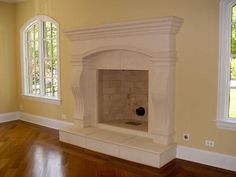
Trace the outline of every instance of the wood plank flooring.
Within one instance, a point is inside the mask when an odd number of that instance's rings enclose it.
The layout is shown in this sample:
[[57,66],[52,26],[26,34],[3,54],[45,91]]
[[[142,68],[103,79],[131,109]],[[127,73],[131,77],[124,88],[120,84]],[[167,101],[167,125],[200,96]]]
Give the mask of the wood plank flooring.
[[58,141],[58,131],[28,123],[20,121],[13,121],[15,122],[4,123],[0,124],[0,177],[236,177],[236,173],[220,169],[181,160],[178,159],[174,160],[161,169],[158,169],[130,162],[105,155],[90,151],[63,143]]

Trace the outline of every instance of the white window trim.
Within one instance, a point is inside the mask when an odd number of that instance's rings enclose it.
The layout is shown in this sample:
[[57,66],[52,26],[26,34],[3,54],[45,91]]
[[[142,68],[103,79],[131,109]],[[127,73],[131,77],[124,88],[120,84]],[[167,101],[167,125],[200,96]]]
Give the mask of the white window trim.
[[230,93],[229,92],[230,82],[229,78],[230,74],[230,65],[231,35],[231,8],[233,4],[236,4],[236,0],[221,0],[220,3],[220,23],[219,30],[220,28],[219,35],[219,59],[218,86],[218,90],[217,111],[217,118],[216,123],[218,128],[219,128],[236,131],[236,119],[229,118],[228,116],[229,104],[229,100],[228,98]]
[[59,105],[63,102],[61,101],[63,100],[55,98],[54,100],[54,98],[44,97],[32,95],[22,95],[23,98],[29,100],[36,101],[44,103]]
[[[60,63],[59,48],[60,50],[59,41],[59,26],[57,22],[51,18],[47,16],[40,15],[34,17],[29,20],[21,27],[20,32],[20,37],[21,55],[21,71],[22,89],[22,94],[23,98],[29,99],[35,101],[36,101],[53,104],[57,104],[57,105],[61,104],[62,100],[61,99],[61,93],[60,88],[61,90],[60,81]],[[58,48],[57,52],[58,60],[58,74],[57,72],[58,80],[58,96],[57,98],[42,96],[32,95],[27,93],[26,88],[27,90],[27,85],[25,81],[25,79],[27,76],[27,68],[25,68],[26,64],[26,47],[23,45],[26,43],[25,39],[25,30],[34,23],[38,21],[47,21],[51,22],[55,25],[56,25],[58,30],[57,39],[57,48]]]

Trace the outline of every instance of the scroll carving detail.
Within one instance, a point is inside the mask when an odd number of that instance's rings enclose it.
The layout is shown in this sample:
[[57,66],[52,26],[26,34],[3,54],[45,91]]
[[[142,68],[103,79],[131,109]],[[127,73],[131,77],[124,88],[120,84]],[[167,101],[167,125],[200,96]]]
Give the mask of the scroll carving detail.
[[82,124],[81,126],[83,126],[84,112],[84,103],[83,85],[81,82],[83,81],[82,77],[83,69],[83,63],[80,61],[73,65],[72,84],[72,91],[75,101],[75,109],[74,118],[76,123],[76,121]]

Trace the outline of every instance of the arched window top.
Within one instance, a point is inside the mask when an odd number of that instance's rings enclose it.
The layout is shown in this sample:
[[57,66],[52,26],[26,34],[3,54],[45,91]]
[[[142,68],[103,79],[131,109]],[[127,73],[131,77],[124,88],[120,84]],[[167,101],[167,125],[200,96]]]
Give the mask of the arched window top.
[[47,21],[52,23],[56,26],[59,27],[59,25],[56,20],[55,20],[52,18],[48,16],[42,15],[37,15],[39,16],[35,16],[30,19],[22,26],[21,31],[27,30],[29,27],[35,23],[37,23],[41,21],[41,22],[43,21]]
[[57,22],[53,19],[47,16],[35,16],[26,22],[21,29],[22,60],[23,90],[23,95],[28,96],[42,100],[43,99],[48,100],[52,100],[56,101],[60,99],[60,94],[59,59],[59,26]]

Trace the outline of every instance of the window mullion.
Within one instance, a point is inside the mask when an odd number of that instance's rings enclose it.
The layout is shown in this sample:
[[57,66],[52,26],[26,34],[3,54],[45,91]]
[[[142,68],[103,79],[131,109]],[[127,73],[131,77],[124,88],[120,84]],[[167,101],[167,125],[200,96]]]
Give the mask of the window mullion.
[[232,24],[233,26],[232,17],[232,5],[231,5],[227,12],[228,16],[227,31],[227,37],[226,35],[227,43],[227,59],[226,57],[224,65],[225,69],[225,100],[226,98],[225,105],[225,113],[224,118],[227,119],[229,118],[229,113],[230,95],[230,62],[233,54],[232,51]]
[[45,92],[44,89],[45,91],[44,87],[45,89],[44,73],[44,40],[43,42],[44,38],[43,31],[44,33],[43,25],[43,21],[40,21],[39,26],[39,56],[40,72],[40,94],[41,96],[45,96]]
[[26,56],[24,59],[24,77],[25,81],[24,86],[24,94],[28,94],[30,93],[29,86],[29,59],[28,52],[29,44],[27,40],[27,32],[25,32],[25,39],[24,43],[26,44],[24,47],[25,56]]
[[59,44],[60,46],[59,41],[59,29],[57,25],[56,27],[57,31],[56,32],[56,42],[57,54],[56,52],[57,56],[57,69],[56,71],[57,75],[56,79],[57,77],[57,85],[58,83],[57,88],[57,94],[59,98],[61,93],[60,86],[60,62],[59,57],[60,59],[59,52]]
[[53,53],[53,36],[52,35],[53,31],[52,26],[52,22],[51,24],[50,31],[51,29],[50,34],[51,41],[50,39],[51,43],[51,96],[54,96],[54,90],[53,83],[54,85],[53,78],[53,56],[54,58]]

